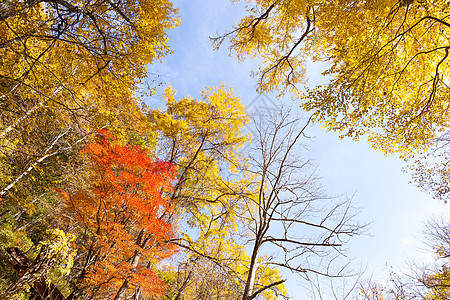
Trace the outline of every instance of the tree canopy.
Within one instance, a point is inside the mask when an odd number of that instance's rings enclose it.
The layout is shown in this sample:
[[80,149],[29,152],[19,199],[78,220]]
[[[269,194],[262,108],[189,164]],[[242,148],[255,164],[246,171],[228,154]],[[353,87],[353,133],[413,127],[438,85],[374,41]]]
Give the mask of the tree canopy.
[[[448,100],[448,50],[447,35],[450,27],[446,20],[450,8],[446,1],[345,1],[284,1],[258,0],[249,5],[246,16],[229,32],[220,37],[213,39],[218,47],[225,39],[230,41],[232,52],[240,59],[254,56],[263,58],[260,67],[254,74],[258,79],[258,89],[262,92],[277,92],[283,95],[287,92],[304,100],[302,107],[315,113],[315,120],[322,122],[326,127],[340,132],[344,135],[356,138],[365,133],[374,146],[388,152],[397,151],[403,153],[413,148],[427,148],[432,144],[436,133],[446,129],[448,122],[447,104]],[[329,68],[324,74],[330,76],[330,84],[306,91],[301,84],[308,80],[305,76],[307,61],[312,60],[328,62]]]
[[[281,96],[291,96],[301,100],[300,106],[314,115],[314,121],[321,123],[325,128],[338,132],[341,137],[359,138],[364,135],[371,145],[385,153],[396,153],[406,159],[421,160],[413,172],[418,184],[440,198],[447,198],[449,173],[447,149],[436,167],[431,156],[419,158],[421,153],[429,150],[434,151],[446,145],[449,122],[448,103],[449,50],[448,37],[450,26],[447,19],[450,11],[449,2],[443,1],[390,0],[386,1],[325,1],[259,0],[248,4],[247,13],[233,29],[212,40],[218,48],[224,41],[230,42],[230,51],[240,60],[250,57],[257,57],[262,60],[253,74],[258,80],[257,87],[260,92],[274,92]],[[306,73],[310,61],[321,61],[329,67],[323,74],[329,79],[329,83],[319,86],[308,86]],[[421,179],[426,178],[431,174],[433,179],[424,184]]]
[[[246,2],[246,13],[232,29],[213,39],[216,48],[227,42],[236,59],[256,58],[257,91],[295,99],[300,107],[313,115],[307,120],[292,115],[293,110],[276,104],[268,114],[248,115],[240,97],[226,84],[203,88],[198,97],[176,95],[177,86],[165,88],[159,109],[149,102],[160,85],[159,78],[147,70],[170,53],[169,30],[180,24],[178,12],[170,0],[31,0],[19,1],[3,0],[0,9],[0,299],[165,299],[170,300],[289,299],[286,270],[309,282],[316,276],[335,279],[347,275],[346,243],[366,226],[355,220],[356,211],[349,197],[327,195],[305,150],[311,120],[354,140],[364,135],[374,147],[386,153],[399,153],[404,159],[417,158],[414,167],[417,183],[445,200],[449,191],[450,173],[448,154],[448,68],[450,21],[450,2],[442,0],[329,0],[256,0]],[[448,298],[448,267],[443,264],[418,279],[425,291],[424,299]],[[326,63],[328,83],[317,87],[308,86],[307,68],[312,60]],[[448,258],[448,226],[435,226],[435,253],[442,259]],[[369,300],[387,297],[383,285],[370,282],[357,293]],[[249,127],[254,135],[244,134]]]

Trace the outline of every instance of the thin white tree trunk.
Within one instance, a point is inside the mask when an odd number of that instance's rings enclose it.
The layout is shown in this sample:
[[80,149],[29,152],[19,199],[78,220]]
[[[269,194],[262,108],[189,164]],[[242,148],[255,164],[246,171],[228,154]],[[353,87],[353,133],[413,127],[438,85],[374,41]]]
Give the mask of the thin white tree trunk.
[[5,194],[16,184],[25,176],[35,168],[36,166],[47,158],[59,153],[59,151],[55,151],[51,153],[48,153],[60,139],[64,136],[69,132],[71,128],[69,127],[66,131],[57,136],[50,146],[45,150],[44,155],[33,163],[30,163],[30,165],[24,172],[19,175],[8,185],[5,188],[1,190],[0,195],[1,197]]

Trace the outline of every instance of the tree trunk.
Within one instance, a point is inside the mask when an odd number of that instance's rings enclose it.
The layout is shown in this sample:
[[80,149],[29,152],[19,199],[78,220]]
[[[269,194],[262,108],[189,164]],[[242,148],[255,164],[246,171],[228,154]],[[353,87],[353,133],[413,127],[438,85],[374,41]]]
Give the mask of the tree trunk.
[[[114,300],[118,300],[122,299],[123,296],[128,288],[129,284],[129,280],[125,279],[122,285],[114,298]],[[136,245],[143,247],[141,248],[145,247],[146,243],[148,242],[148,238],[143,240],[143,237],[145,233],[145,229],[142,229],[139,234],[136,241]],[[132,269],[136,268],[139,262],[141,255],[140,251],[136,250],[133,256],[132,263]]]
[[13,247],[4,249],[8,255],[10,265],[17,271],[20,277],[14,284],[9,287],[7,293],[0,295],[9,299],[14,293],[21,291],[26,285],[31,286],[31,293],[40,300],[65,300],[63,295],[53,283],[47,283],[45,276],[37,267],[42,263],[38,257],[35,261],[30,260],[18,247]]
[[243,295],[243,300],[247,300],[251,299],[251,297],[255,280],[256,272],[258,266],[257,265],[257,261],[259,249],[260,245],[259,242],[256,242],[253,251],[250,263],[249,270]]

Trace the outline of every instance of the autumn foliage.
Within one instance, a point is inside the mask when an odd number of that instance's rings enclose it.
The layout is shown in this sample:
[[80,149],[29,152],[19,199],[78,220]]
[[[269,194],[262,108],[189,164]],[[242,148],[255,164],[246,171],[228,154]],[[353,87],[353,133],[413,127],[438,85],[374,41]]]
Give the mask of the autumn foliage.
[[[325,128],[354,139],[365,136],[371,145],[385,153],[396,153],[413,163],[416,184],[440,199],[450,201],[450,43],[450,0],[396,0],[362,1],[355,0],[303,1],[280,0],[230,1],[245,6],[245,15],[228,31],[211,40],[216,47],[227,44],[237,60],[254,59],[257,92],[295,100],[293,108],[275,105],[247,114],[255,101],[246,108],[229,86],[206,87],[197,98],[176,96],[176,86],[165,89],[161,108],[147,96],[159,93],[164,81],[152,65],[171,52],[168,31],[181,23],[173,0],[0,0],[0,299],[47,299],[41,291],[51,287],[60,299],[74,300],[97,299],[244,300],[289,298],[281,269],[294,272],[312,284],[316,278],[337,278],[346,272],[331,265],[342,256],[345,242],[366,227],[353,220],[355,212],[350,198],[326,196],[309,160],[303,158],[309,122],[319,122]],[[424,299],[449,299],[450,227],[440,226],[436,239],[442,241],[436,252],[446,262],[416,280],[425,289]],[[370,282],[355,292],[366,299],[410,299],[393,288]],[[323,86],[313,86],[308,82],[309,66],[315,60],[327,66]],[[299,107],[313,116],[305,124],[295,115]],[[190,6],[179,3],[182,10]]]
[[89,293],[105,296],[115,295],[119,289],[139,289],[146,294],[161,294],[164,290],[164,285],[154,268],[157,262],[173,254],[176,249],[166,242],[174,235],[170,219],[172,208],[166,196],[171,190],[175,179],[175,169],[172,164],[159,160],[151,159],[143,148],[131,144],[120,145],[109,132],[104,130],[98,136],[96,141],[87,145],[84,152],[89,161],[89,184],[87,188],[78,190],[71,194],[65,194],[67,210],[74,215],[73,222],[78,224],[81,236],[79,247],[86,256],[83,260],[84,271],[78,277],[82,288],[89,288]]

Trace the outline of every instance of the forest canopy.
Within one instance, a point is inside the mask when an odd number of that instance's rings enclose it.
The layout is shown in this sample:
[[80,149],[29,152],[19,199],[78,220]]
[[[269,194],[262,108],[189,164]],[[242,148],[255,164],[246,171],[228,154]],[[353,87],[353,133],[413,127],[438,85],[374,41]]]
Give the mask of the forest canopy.
[[[238,61],[256,57],[257,92],[275,94],[279,99],[270,110],[249,114],[238,94],[223,82],[202,89],[197,97],[176,95],[177,86],[165,86],[159,109],[151,101],[161,88],[160,77],[149,71],[171,53],[169,35],[183,20],[170,0],[29,0],[21,1],[3,0],[0,7],[0,299],[190,299],[295,299],[286,282],[291,272],[304,282],[316,282],[316,277],[333,280],[353,275],[346,247],[349,241],[366,230],[365,222],[359,221],[353,197],[328,195],[308,151],[310,125],[315,122],[354,140],[364,135],[373,147],[387,153],[396,153],[411,161],[417,185],[446,201],[450,180],[448,157],[448,43],[450,2],[442,0],[325,1],[259,0],[248,2],[239,22],[212,39],[214,48],[227,47]],[[443,262],[415,279],[422,288],[404,293],[370,281],[366,286],[356,283],[346,295],[355,299],[384,299],[391,296],[442,300],[448,295],[448,225],[436,222],[430,224],[429,233],[434,239],[434,254]],[[330,82],[316,87],[308,86],[307,67],[310,60],[325,62],[329,68],[323,74]],[[307,112],[311,118],[300,118],[299,109]],[[294,105],[286,105],[285,98],[292,98]]]

